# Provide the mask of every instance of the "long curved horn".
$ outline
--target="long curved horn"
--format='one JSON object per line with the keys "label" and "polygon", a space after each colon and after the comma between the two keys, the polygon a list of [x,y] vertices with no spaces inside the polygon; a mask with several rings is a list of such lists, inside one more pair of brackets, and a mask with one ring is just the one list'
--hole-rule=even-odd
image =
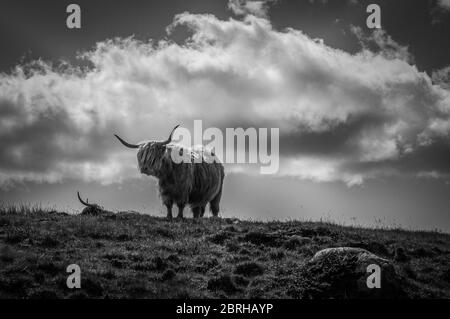
{"label": "long curved horn", "polygon": [[80,196],[79,192],[77,190],[77,195],[80,202],[84,205],[88,207],[92,207],[93,205],[83,201]]}
{"label": "long curved horn", "polygon": [[139,145],[131,144],[125,141],[118,136],[119,135],[114,134],[115,137],[125,146],[129,148],[134,148],[132,149],[139,148]]}
{"label": "long curved horn", "polygon": [[174,132],[180,125],[181,124],[179,124],[175,126],[172,130],[168,139],[160,144],[164,145],[169,144],[172,140],[172,136]]}

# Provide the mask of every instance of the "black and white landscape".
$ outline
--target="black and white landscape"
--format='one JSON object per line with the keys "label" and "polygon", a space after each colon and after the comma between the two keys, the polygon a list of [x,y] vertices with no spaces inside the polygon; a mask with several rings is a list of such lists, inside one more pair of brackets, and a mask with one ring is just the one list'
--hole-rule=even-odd
{"label": "black and white landscape", "polygon": [[[5,1],[0,2],[0,261],[0,298],[369,298],[450,298],[450,0],[378,1],[288,0],[94,1]],[[77,282],[66,269],[71,264],[81,271],[81,288],[74,287]],[[246,133],[243,151],[230,133]],[[213,141],[208,133],[214,132],[214,150],[204,151]],[[174,160],[175,153],[188,160],[180,164]]]}

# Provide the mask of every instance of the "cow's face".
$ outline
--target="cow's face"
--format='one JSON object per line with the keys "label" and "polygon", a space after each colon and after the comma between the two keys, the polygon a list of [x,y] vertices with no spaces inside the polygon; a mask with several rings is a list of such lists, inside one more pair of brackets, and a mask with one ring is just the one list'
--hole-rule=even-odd
{"label": "cow's face", "polygon": [[152,176],[157,176],[160,170],[161,166],[161,161],[166,151],[166,147],[161,142],[155,141],[150,141],[148,142],[142,143],[140,147],[137,155],[138,165],[140,173]]}
{"label": "cow's face", "polygon": [[122,139],[117,135],[115,135],[118,140],[126,147],[134,149],[138,149],[137,159],[140,172],[147,175],[156,176],[156,178],[161,167],[161,162],[164,155],[167,149],[166,146],[168,144],[172,141],[172,136],[175,130],[180,125],[176,125],[172,130],[168,139],[164,141],[154,141],[142,142],[138,144],[132,144],[127,142]]}

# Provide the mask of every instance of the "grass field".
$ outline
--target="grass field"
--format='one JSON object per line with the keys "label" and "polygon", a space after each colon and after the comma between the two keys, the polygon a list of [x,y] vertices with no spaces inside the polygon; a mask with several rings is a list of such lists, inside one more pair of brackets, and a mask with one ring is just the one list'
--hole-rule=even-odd
{"label": "grass field", "polygon": [[[402,277],[401,288],[408,298],[450,298],[450,235],[438,233],[356,228],[324,223],[302,222],[258,222],[207,218],[197,221],[191,219],[168,221],[162,218],[134,213],[120,213],[108,216],[81,216],[24,207],[20,208],[4,208],[0,210],[0,298],[295,298],[345,298],[346,276],[332,269],[336,265],[327,265],[327,275],[320,274],[321,269],[312,271],[308,262],[315,253],[324,248],[342,246],[361,247],[392,261],[396,272]],[[71,263],[81,267],[81,289],[69,289],[66,285],[67,273],[66,268]]]}

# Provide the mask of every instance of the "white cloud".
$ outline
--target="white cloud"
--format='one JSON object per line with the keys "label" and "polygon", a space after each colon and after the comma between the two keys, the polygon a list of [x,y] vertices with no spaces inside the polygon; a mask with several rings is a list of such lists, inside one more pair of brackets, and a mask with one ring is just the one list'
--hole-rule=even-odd
{"label": "white cloud", "polygon": [[368,49],[372,51],[379,52],[387,58],[390,59],[399,59],[404,60],[410,63],[414,63],[414,58],[409,52],[408,46],[402,45],[393,40],[391,36],[387,34],[385,30],[381,29],[375,29],[370,35],[366,36],[363,32],[361,27],[351,26],[350,30],[358,39],[363,48]]}
{"label": "white cloud", "polygon": [[437,70],[432,73],[432,78],[433,82],[440,85],[445,88],[450,89],[450,65],[449,65],[445,67]]}
{"label": "white cloud", "polygon": [[321,181],[341,180],[350,185],[362,183],[364,179],[385,174],[417,174],[418,170],[431,171],[430,167],[415,167],[416,163],[401,165],[404,156],[413,157],[422,148],[433,144],[435,140],[449,134],[449,90],[433,83],[427,74],[418,71],[411,61],[408,51],[382,32],[371,37],[379,47],[375,53],[366,47],[354,55],[327,46],[320,39],[312,39],[298,30],[275,31],[266,19],[248,14],[243,21],[231,19],[222,22],[213,16],[184,13],[175,18],[170,30],[179,26],[188,26],[192,31],[192,37],[183,46],[171,42],[145,43],[130,38],[100,42],[95,50],[86,53],[85,57],[93,64],[93,68],[84,72],[70,67],[62,70],[41,63],[32,73],[28,67],[18,67],[14,73],[0,75],[0,139],[3,146],[0,155],[0,180],[4,183],[16,180],[47,180],[52,182],[67,178],[102,181],[106,184],[137,175],[134,153],[121,148],[111,135],[117,132],[131,141],[165,137],[176,122],[191,127],[194,119],[202,119],[205,126],[228,127],[280,127],[282,158],[280,164],[280,174]]}
{"label": "white cloud", "polygon": [[450,10],[450,0],[438,0],[438,5],[442,8],[446,10]]}

